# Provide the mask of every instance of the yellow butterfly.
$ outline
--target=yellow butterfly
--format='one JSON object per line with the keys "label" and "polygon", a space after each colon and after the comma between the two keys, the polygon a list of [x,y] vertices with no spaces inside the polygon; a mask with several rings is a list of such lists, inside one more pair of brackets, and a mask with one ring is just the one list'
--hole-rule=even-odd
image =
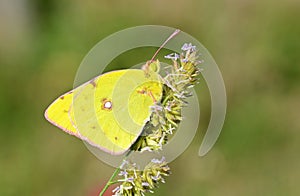
{"label": "yellow butterfly", "polygon": [[163,83],[159,74],[158,75],[160,65],[158,60],[154,62],[154,59],[160,50],[165,46],[168,41],[178,34],[181,31],[177,29],[165,41],[156,52],[150,61],[145,64],[142,69],[128,69],[109,72],[99,76],[66,93],[58,98],[49,106],[45,112],[45,116],[47,120],[64,131],[81,139],[102,150],[114,155],[124,154],[138,138],[142,132],[146,122],[150,120],[151,112],[151,107],[162,99]]}
{"label": "yellow butterfly", "polygon": [[114,155],[124,154],[136,140],[141,133],[145,124],[149,120],[151,113],[150,107],[162,98],[162,82],[157,71],[153,71],[153,67],[159,67],[159,62],[157,61],[150,64],[146,64],[145,69],[130,69],[114,71],[103,74],[64,94],[55,100],[47,109],[45,113],[46,119],[53,124],[68,133],[77,137],[102,150]]}

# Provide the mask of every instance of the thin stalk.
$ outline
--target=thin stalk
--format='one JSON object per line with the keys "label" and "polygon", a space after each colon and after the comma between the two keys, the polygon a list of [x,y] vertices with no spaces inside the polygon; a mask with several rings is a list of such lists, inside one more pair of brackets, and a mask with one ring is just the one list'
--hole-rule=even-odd
{"label": "thin stalk", "polygon": [[[110,185],[117,183],[117,181],[113,181],[113,180],[120,171],[121,169],[119,165],[118,169],[117,167],[114,172],[108,181],[105,186],[100,193],[99,196],[103,196],[103,195],[106,191]],[[130,150],[125,156],[123,160],[124,161],[125,161],[132,151]]]}

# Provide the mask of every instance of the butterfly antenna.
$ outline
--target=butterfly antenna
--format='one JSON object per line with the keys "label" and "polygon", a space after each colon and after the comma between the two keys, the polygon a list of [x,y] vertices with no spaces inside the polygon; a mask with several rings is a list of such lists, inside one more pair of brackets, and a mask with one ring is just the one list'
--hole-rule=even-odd
{"label": "butterfly antenna", "polygon": [[180,30],[178,29],[176,29],[165,41],[159,48],[155,53],[152,58],[151,57],[150,63],[154,61],[154,59],[162,48],[173,38],[178,34],[180,33]]}

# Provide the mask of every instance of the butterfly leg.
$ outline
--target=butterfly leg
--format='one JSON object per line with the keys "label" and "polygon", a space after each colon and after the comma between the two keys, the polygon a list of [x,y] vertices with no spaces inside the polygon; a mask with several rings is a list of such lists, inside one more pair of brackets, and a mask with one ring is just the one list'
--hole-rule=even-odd
{"label": "butterfly leg", "polygon": [[153,95],[151,91],[147,91],[147,93],[152,99],[155,104],[157,101]]}

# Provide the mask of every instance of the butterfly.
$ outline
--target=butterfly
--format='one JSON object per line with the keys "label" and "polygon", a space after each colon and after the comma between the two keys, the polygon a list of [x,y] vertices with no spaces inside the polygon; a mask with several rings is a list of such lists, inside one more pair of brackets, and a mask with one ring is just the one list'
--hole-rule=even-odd
{"label": "butterfly", "polygon": [[144,126],[149,119],[151,114],[151,107],[162,98],[162,84],[158,72],[151,69],[160,63],[158,61],[147,65],[145,69],[128,69],[113,71],[100,75],[57,98],[45,111],[45,118],[51,123],[66,132],[79,138],[100,149],[113,155],[124,154],[137,139],[143,130]]}
{"label": "butterfly", "polygon": [[128,151],[141,134],[145,125],[149,121],[152,112],[151,107],[161,100],[163,92],[163,83],[159,74],[159,61],[153,61],[158,53],[166,44],[171,39],[181,31],[177,29],[165,41],[156,52],[150,61],[149,61],[140,69],[129,69],[113,71],[98,76],[68,92],[57,98],[45,111],[45,118],[51,123],[66,132],[79,138],[100,149],[113,155],[118,155],[123,154]]}

